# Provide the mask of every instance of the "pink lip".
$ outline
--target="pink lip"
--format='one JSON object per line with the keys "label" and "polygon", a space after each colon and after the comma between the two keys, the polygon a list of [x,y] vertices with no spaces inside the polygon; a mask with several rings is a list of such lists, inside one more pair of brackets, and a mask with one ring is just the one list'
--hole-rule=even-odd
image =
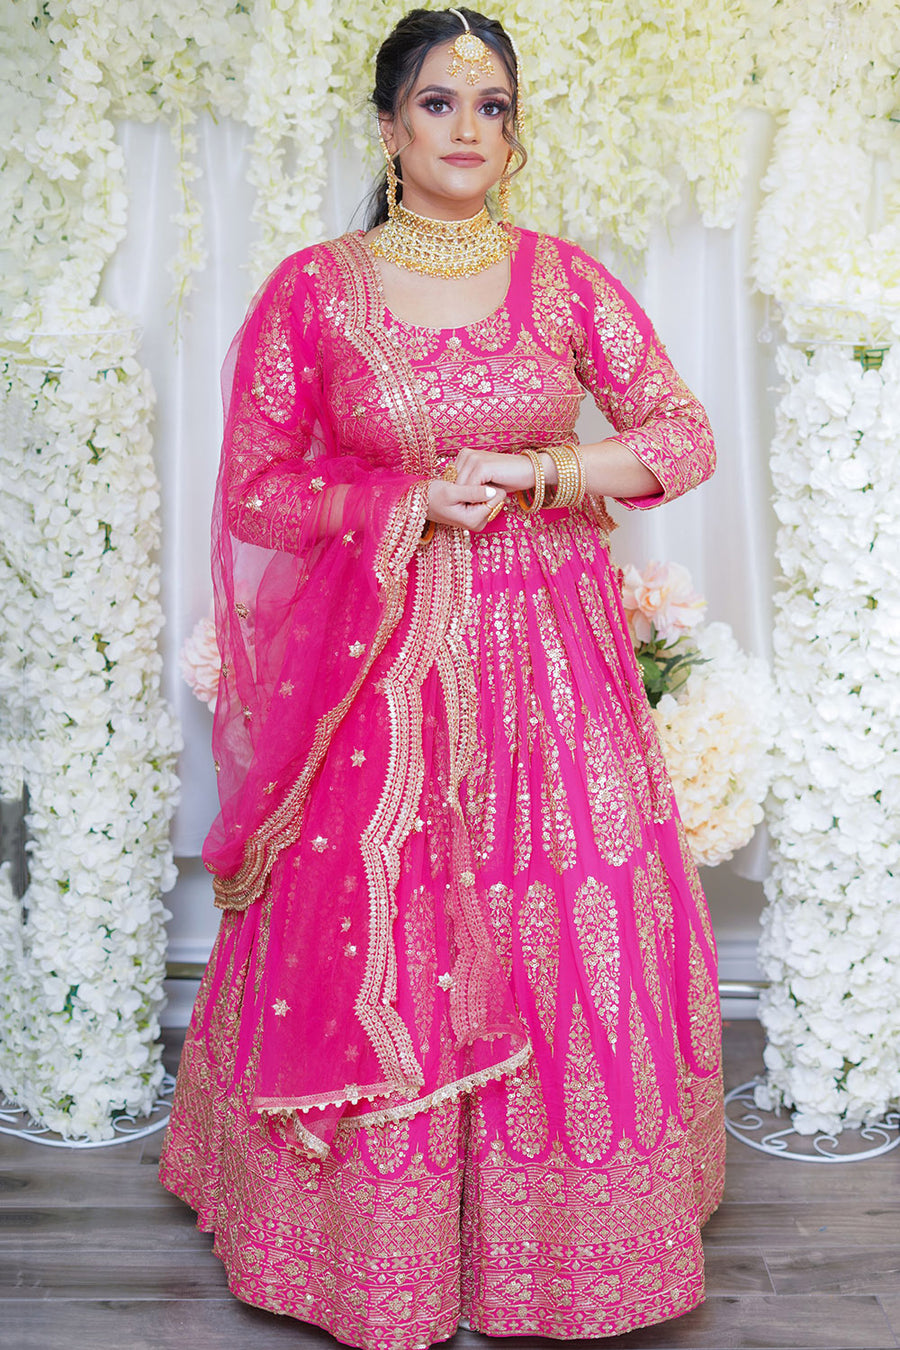
{"label": "pink lip", "polygon": [[484,164],[484,157],[474,154],[454,154],[442,157],[444,161],[453,164]]}

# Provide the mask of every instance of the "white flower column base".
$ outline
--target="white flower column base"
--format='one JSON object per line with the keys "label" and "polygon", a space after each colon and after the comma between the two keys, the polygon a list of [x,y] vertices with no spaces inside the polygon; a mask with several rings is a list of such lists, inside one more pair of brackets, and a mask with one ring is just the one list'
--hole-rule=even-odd
{"label": "white flower column base", "polygon": [[111,1119],[113,1136],[105,1139],[81,1138],[67,1138],[35,1121],[26,1110],[5,1098],[0,1098],[0,1133],[26,1139],[33,1143],[51,1147],[75,1149],[92,1149],[108,1147],[126,1143],[149,1136],[163,1129],[168,1123],[176,1079],[168,1072],[164,1077],[151,1110],[147,1115],[136,1116],[125,1111],[114,1113]]}
{"label": "white flower column base", "polygon": [[800,1134],[790,1123],[787,1113],[779,1109],[770,1110],[757,1105],[757,1090],[765,1091],[763,1079],[754,1079],[731,1090],[725,1097],[725,1125],[729,1134],[754,1149],[775,1157],[798,1161],[832,1164],[869,1160],[889,1152],[900,1145],[900,1112],[891,1112],[881,1120],[855,1129],[842,1129],[838,1134],[820,1130],[810,1134]]}

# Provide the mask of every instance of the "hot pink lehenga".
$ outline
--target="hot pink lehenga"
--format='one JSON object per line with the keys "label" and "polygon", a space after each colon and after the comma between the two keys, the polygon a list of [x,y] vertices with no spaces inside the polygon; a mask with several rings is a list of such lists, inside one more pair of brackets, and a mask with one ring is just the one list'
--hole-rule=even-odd
{"label": "hot pink lehenga", "polygon": [[162,1183],[195,1207],[240,1299],[324,1327],[345,1343],[375,1350],[408,1350],[452,1336],[462,1316],[484,1334],[585,1338],[615,1334],[683,1313],[703,1299],[701,1226],[721,1197],[724,1151],[715,949],[704,899],[677,814],[625,624],[603,500],[527,518],[510,507],[479,537],[442,529],[422,547],[426,484],[463,445],[514,451],[570,436],[585,387],[664,488],[646,507],[694,486],[713,469],[708,424],[632,299],[574,245],[516,230],[509,293],[500,310],[468,328],[442,331],[406,326],[387,312],[373,261],[357,235],[288,258],[264,289],[236,347],[216,543],[219,630],[225,664],[215,736],[223,808],[204,853],[225,915],[187,1037],[161,1168]]}

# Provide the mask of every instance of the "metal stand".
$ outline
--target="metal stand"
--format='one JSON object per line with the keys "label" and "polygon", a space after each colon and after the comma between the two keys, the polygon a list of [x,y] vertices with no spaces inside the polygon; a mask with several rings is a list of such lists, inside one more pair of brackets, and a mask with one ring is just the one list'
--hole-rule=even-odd
{"label": "metal stand", "polygon": [[124,1111],[115,1115],[112,1121],[114,1137],[102,1140],[91,1140],[80,1138],[68,1138],[35,1122],[26,1110],[5,1098],[0,1099],[0,1133],[26,1139],[30,1142],[50,1147],[74,1149],[97,1149],[126,1143],[146,1137],[164,1128],[168,1122],[175,1085],[174,1077],[167,1073],[164,1077],[151,1111],[147,1116],[136,1117]]}
{"label": "metal stand", "polygon": [[790,1117],[780,1110],[768,1111],[756,1106],[753,1090],[764,1081],[758,1077],[733,1089],[725,1095],[725,1123],[728,1133],[752,1148],[774,1157],[807,1162],[834,1164],[869,1160],[887,1153],[900,1146],[900,1111],[891,1111],[883,1120],[855,1129],[849,1129],[833,1135],[823,1131],[810,1135],[800,1135],[790,1123]]}

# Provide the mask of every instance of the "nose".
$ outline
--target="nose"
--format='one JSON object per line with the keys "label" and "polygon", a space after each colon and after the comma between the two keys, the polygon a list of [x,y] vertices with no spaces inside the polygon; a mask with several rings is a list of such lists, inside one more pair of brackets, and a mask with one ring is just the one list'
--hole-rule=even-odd
{"label": "nose", "polygon": [[459,111],[456,125],[454,129],[454,139],[465,144],[472,144],[478,140],[478,129],[476,116],[474,108],[464,105]]}

